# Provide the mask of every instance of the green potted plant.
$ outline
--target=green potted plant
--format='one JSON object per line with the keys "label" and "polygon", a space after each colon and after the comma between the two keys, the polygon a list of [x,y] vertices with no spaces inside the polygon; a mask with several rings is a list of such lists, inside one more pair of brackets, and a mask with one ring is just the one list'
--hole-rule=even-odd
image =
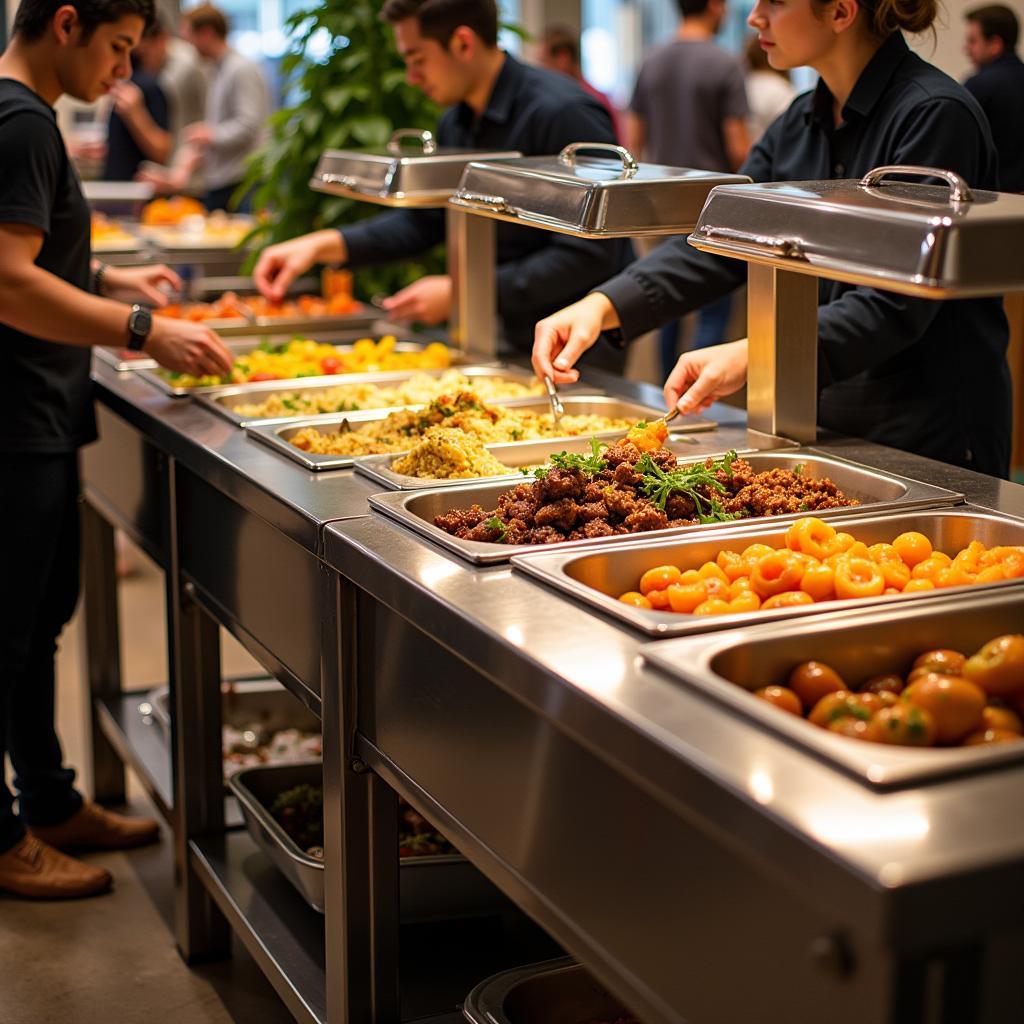
{"label": "green potted plant", "polygon": [[[393,44],[390,28],[379,19],[380,3],[373,0],[328,0],[320,5],[292,15],[284,26],[292,42],[282,62],[285,95],[295,99],[271,116],[269,139],[251,162],[242,190],[254,188],[254,206],[269,211],[269,218],[253,233],[261,246],[325,227],[340,226],[380,212],[371,205],[312,191],[307,184],[324,149],[383,147],[398,128],[435,128],[440,111],[420,91],[406,84],[404,66]],[[425,274],[443,272],[443,253],[439,250],[421,259],[363,269],[356,272],[356,291],[364,300],[377,293],[389,294]]]}

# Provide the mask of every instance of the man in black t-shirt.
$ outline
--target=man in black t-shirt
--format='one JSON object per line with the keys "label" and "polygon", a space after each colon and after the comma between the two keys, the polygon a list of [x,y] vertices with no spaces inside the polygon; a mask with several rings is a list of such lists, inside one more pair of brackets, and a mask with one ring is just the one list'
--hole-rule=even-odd
{"label": "man in black t-shirt", "polygon": [[90,259],[90,214],[56,124],[53,105],[63,92],[91,103],[129,73],[128,57],[153,13],[152,0],[23,0],[16,14],[11,42],[0,58],[0,367],[5,385],[5,412],[0,427],[0,477],[5,483],[0,509],[0,765],[6,752],[13,767],[19,809],[0,772],[0,889],[37,899],[92,895],[110,887],[109,873],[66,856],[60,849],[123,848],[155,839],[156,823],[114,815],[83,799],[72,786],[74,771],[64,767],[54,724],[54,656],[56,640],[75,607],[78,591],[78,449],[96,438],[89,373],[92,343],[141,349],[169,368],[194,373],[227,373],[232,358],[214,334],[201,325],[151,317],[147,310],[111,299],[165,301],[160,285],[181,283],[167,267],[107,268]]}

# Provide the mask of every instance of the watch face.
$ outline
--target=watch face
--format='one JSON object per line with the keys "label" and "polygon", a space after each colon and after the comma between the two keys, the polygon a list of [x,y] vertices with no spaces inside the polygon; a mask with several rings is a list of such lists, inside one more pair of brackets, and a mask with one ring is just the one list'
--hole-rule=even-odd
{"label": "watch face", "polygon": [[129,318],[128,326],[131,334],[144,338],[147,336],[152,326],[152,314],[147,310],[138,308],[133,310]]}

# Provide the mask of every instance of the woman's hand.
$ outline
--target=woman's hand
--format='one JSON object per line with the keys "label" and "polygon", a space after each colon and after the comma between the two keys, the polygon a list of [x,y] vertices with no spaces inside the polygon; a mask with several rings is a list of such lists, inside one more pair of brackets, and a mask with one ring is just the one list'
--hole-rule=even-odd
{"label": "woman's hand", "polygon": [[261,254],[253,274],[255,284],[263,296],[273,302],[282,302],[291,284],[316,263],[343,263],[348,255],[340,233],[330,228],[266,247]]}
{"label": "woman's hand", "polygon": [[736,341],[691,351],[681,356],[665,383],[664,394],[667,408],[678,407],[682,414],[696,414],[704,411],[715,401],[740,389],[746,381],[748,353],[747,338]]}
{"label": "woman's hand", "polygon": [[427,275],[381,302],[381,308],[385,310],[391,319],[402,322],[415,322],[427,325],[435,325],[449,319],[452,299],[452,282],[450,277],[445,275]]}
{"label": "woman's hand", "polygon": [[178,294],[184,289],[183,281],[173,270],[163,265],[132,268],[108,266],[103,273],[101,290],[104,296],[126,302],[144,302],[159,308],[165,306],[168,302],[167,289]]}
{"label": "woman's hand", "polygon": [[224,377],[230,375],[233,364],[232,355],[213,331],[199,323],[165,317],[155,316],[151,331],[142,350],[167,369],[196,376],[214,375]]}
{"label": "woman's hand", "polygon": [[600,292],[593,292],[577,302],[540,321],[536,326],[532,360],[533,368],[539,377],[549,377],[557,384],[571,384],[579,379],[579,371],[572,368],[582,354],[595,344],[602,331],[619,326],[618,316],[610,300]]}

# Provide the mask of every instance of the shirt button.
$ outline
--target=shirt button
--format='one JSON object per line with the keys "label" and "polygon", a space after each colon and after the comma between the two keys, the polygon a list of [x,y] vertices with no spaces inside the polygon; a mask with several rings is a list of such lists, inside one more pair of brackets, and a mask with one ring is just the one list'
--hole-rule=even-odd
{"label": "shirt button", "polygon": [[846,166],[842,163],[836,163],[833,169],[834,177],[842,177],[846,171]]}

